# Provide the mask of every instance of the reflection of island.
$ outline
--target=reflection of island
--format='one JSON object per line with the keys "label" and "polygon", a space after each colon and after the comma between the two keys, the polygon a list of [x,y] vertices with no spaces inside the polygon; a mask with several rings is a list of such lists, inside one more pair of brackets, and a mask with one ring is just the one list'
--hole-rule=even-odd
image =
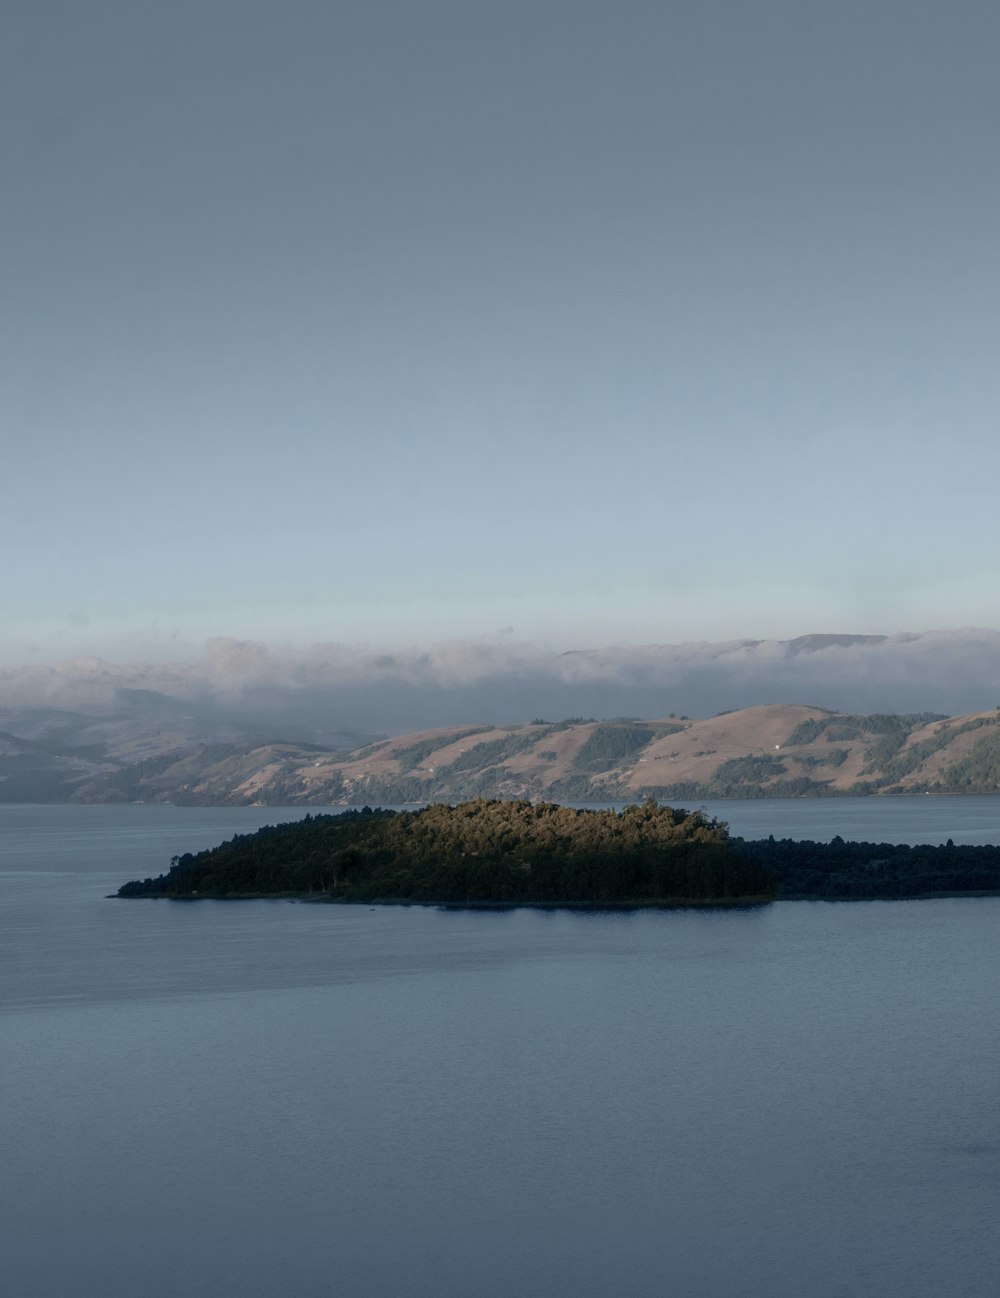
{"label": "reflection of island", "polygon": [[201,853],[176,858],[167,876],[124,885],[119,896],[213,897],[308,896],[347,901],[406,901],[469,904],[677,905],[762,902],[773,898],[776,882],[766,866],[743,858],[734,849],[725,826],[701,813],[662,807],[651,801],[619,811],[578,809],[523,801],[478,800],[453,806],[438,804],[416,811],[350,811],[267,828]]}

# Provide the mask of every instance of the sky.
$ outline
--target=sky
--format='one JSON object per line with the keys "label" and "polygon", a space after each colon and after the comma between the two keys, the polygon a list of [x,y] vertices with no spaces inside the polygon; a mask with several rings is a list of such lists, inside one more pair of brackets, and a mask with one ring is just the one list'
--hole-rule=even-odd
{"label": "sky", "polygon": [[997,519],[1000,277],[999,9],[994,3],[880,0],[713,2],[286,0],[282,3],[6,0],[0,44],[0,426],[3,661],[47,661],[66,654],[182,658],[211,637],[402,646],[465,637],[572,647],[1000,625]]}

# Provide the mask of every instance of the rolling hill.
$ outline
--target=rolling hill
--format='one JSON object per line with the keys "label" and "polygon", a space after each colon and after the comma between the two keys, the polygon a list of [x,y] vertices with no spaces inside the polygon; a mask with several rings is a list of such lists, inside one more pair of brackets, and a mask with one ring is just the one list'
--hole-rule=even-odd
{"label": "rolling hill", "polygon": [[394,736],[353,748],[291,742],[263,742],[223,727],[207,743],[175,716],[161,717],[157,735],[140,726],[61,713],[46,726],[34,711],[26,738],[13,733],[11,717],[0,739],[0,801],[166,801],[198,805],[382,805],[501,797],[570,802],[630,802],[651,796],[676,803],[719,798],[1000,792],[1000,709],[949,718],[928,713],[855,715],[798,705],[769,705],[728,712],[708,718],[534,720],[523,725],[447,727]]}

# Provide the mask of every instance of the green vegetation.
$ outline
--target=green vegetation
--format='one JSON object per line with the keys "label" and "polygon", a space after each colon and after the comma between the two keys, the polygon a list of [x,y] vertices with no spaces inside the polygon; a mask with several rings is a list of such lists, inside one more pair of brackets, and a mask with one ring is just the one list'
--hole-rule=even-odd
{"label": "green vegetation", "polygon": [[[683,781],[670,784],[645,786],[637,791],[640,796],[676,801],[693,802],[711,799],[734,798],[744,800],[753,800],[775,798],[839,796],[839,791],[831,790],[827,782],[814,780],[805,776],[776,780],[769,784],[721,782],[713,780],[703,782]],[[867,786],[862,792],[871,792]]]}
{"label": "green vegetation", "polygon": [[770,871],[734,851],[725,826],[702,813],[662,807],[652,801],[620,810],[585,810],[521,801],[478,800],[454,806],[439,804],[416,811],[351,811],[335,816],[319,816],[238,837],[210,851],[175,858],[168,875],[122,886],[119,896],[212,897],[308,895],[346,901],[380,900],[462,904],[703,904],[770,899],[776,886]]}
{"label": "green vegetation", "polygon": [[536,731],[508,734],[504,738],[478,744],[471,747],[461,754],[450,764],[449,772],[488,768],[493,767],[514,756],[531,748],[538,742],[548,736],[551,730],[547,729],[540,732]]}
{"label": "green vegetation", "polygon": [[[272,778],[269,782],[269,796],[287,805],[306,804],[314,800],[313,791],[299,773],[295,770]],[[345,802],[349,796],[341,772],[332,772],[325,776],[323,786],[323,798],[333,804]]]}
{"label": "green vegetation", "polygon": [[789,746],[807,745],[824,736],[830,742],[863,738],[869,735],[880,735],[890,737],[901,736],[900,743],[914,730],[931,722],[948,720],[943,714],[929,713],[914,714],[884,714],[856,715],[835,713],[825,717],[803,721],[793,731],[785,742]]}
{"label": "green vegetation", "polygon": [[862,771],[863,775],[879,773],[893,766],[896,762],[897,755],[909,736],[907,732],[898,731],[893,733],[881,734],[869,747]]}
{"label": "green vegetation", "polygon": [[978,741],[966,758],[955,763],[943,774],[942,785],[946,791],[963,793],[994,792],[1000,783],[1000,734],[994,733]]}
{"label": "green vegetation", "polygon": [[810,754],[797,755],[795,759],[809,770],[821,766],[839,767],[846,761],[849,755],[849,749],[831,749],[826,753],[818,755]]}
{"label": "green vegetation", "polygon": [[787,840],[772,839],[756,841],[733,840],[743,857],[775,872],[780,882],[780,896],[823,899],[893,899],[1000,891],[1000,846],[956,846],[950,841],[942,846],[851,842],[836,837],[829,843]]}
{"label": "green vegetation", "polygon": [[[868,716],[845,716],[837,714],[804,722],[797,726],[786,742],[788,746],[811,744],[822,737],[829,742],[857,739],[870,740],[861,774],[872,778],[856,782],[845,792],[855,797],[879,792],[902,793],[909,791],[899,781],[916,770],[928,759],[965,733],[997,725],[997,717],[979,717],[958,725],[947,725],[948,718],[934,712],[903,715],[875,714]],[[950,767],[936,784],[942,791],[961,792],[995,791],[1000,781],[1000,769],[990,758],[992,739],[986,739],[967,758]],[[829,757],[803,754],[797,759],[808,768],[821,764],[841,765],[847,756],[847,750],[832,750]],[[933,735],[913,743],[908,742],[912,733],[934,722],[940,722]]]}
{"label": "green vegetation", "polygon": [[785,741],[786,746],[806,745],[814,742],[821,737],[829,721],[835,719],[831,718],[809,719],[799,723]]}
{"label": "green vegetation", "polygon": [[400,764],[402,772],[408,772],[433,753],[470,736],[493,731],[494,727],[490,725],[484,725],[455,732],[439,733],[430,738],[396,750],[393,755]]}
{"label": "green vegetation", "polygon": [[[871,844],[834,838],[830,843],[771,839],[751,841],[730,838],[725,825],[703,813],[661,806],[651,799],[620,811],[576,809],[550,804],[480,799],[455,806],[439,804],[416,811],[364,810],[312,817],[237,837],[209,851],[175,857],[166,876],[125,884],[119,897],[219,898],[301,896],[333,901],[381,901],[468,905],[674,905],[761,902],[775,897],[840,899],[897,898],[1000,891],[1000,846]],[[980,756],[969,766],[972,779],[983,762],[990,771],[1000,762],[1000,735],[982,741]]]}
{"label": "green vegetation", "polygon": [[688,801],[727,798],[752,799],[779,797],[825,796],[828,792],[827,783],[802,776],[794,776],[787,779],[776,778],[787,774],[787,767],[781,759],[770,754],[742,756],[722,762],[710,780],[702,782],[685,781],[663,786],[650,786],[641,790],[644,795]]}
{"label": "green vegetation", "polygon": [[105,775],[102,781],[102,799],[109,802],[123,802],[151,800],[158,791],[154,780],[183,759],[183,754],[172,753],[147,758],[131,763]]}
{"label": "green vegetation", "polygon": [[787,767],[779,759],[769,755],[754,756],[749,755],[728,760],[720,764],[715,773],[712,783],[722,790],[717,796],[739,796],[739,791],[748,785],[759,784],[787,772]]}
{"label": "green vegetation", "polygon": [[[997,724],[996,718],[980,718],[955,726],[942,725],[930,738],[903,747],[906,736],[886,736],[872,745],[862,771],[862,775],[875,775],[873,787],[880,790],[889,788],[916,769],[931,756],[947,746],[959,735]],[[973,777],[963,785],[967,771],[967,758],[948,769],[944,777],[944,783],[948,788],[959,791],[972,792],[987,788],[994,791],[997,787],[995,779],[991,785],[987,779],[977,780]],[[986,776],[986,768],[977,773]]]}
{"label": "green vegetation", "polygon": [[574,765],[579,770],[598,772],[608,770],[634,755],[656,737],[656,732],[648,726],[624,724],[603,724],[593,730],[576,755]]}
{"label": "green vegetation", "polygon": [[596,722],[596,717],[577,717],[566,718],[558,722],[549,722],[542,718],[537,717],[532,719],[530,725],[541,726],[547,726],[549,729],[549,733],[565,730],[581,724],[590,724]]}
{"label": "green vegetation", "polygon": [[591,775],[582,773],[574,773],[552,782],[547,791],[547,797],[574,802],[613,801],[613,785],[607,784],[602,785],[596,784]]}

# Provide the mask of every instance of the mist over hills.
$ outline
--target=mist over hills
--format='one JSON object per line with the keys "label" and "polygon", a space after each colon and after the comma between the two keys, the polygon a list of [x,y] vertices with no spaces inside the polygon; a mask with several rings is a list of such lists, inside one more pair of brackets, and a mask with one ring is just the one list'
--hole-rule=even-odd
{"label": "mist over hills", "polygon": [[338,737],[481,723],[514,724],[535,716],[662,716],[672,711],[696,716],[775,703],[800,703],[842,711],[967,713],[994,706],[1000,699],[1000,632],[983,628],[876,636],[813,634],[786,641],[754,640],[607,647],[559,653],[504,640],[449,641],[424,649],[386,651],[336,644],[291,648],[230,639],[210,640],[202,660],[191,663],[122,664],[88,657],[56,665],[0,668],[0,707],[51,707],[92,712],[96,709],[150,713],[161,695],[164,710],[182,702],[186,714],[211,728],[231,727],[325,744]]}
{"label": "mist over hills", "polygon": [[[916,733],[932,717],[984,718],[991,723],[1000,697],[1000,632],[970,629],[881,636],[815,634],[788,640],[613,647],[559,654],[503,641],[454,641],[423,650],[389,653],[339,645],[292,649],[227,639],[210,641],[202,660],[192,663],[123,664],[90,658],[49,666],[12,667],[0,671],[0,801],[331,801],[466,796],[475,790],[585,798],[629,796],[647,787],[691,790],[691,796],[723,796],[734,768],[716,772],[719,765],[786,743],[797,722],[780,710],[794,704],[807,720],[832,713],[904,715],[891,732],[926,746],[932,735]],[[843,792],[857,780],[886,776],[873,792],[898,784],[881,767],[893,744],[860,727],[841,771],[812,771],[829,757],[825,749],[803,752],[800,766],[752,771],[753,779],[734,784],[737,794]],[[429,770],[449,763],[396,763],[393,742],[374,763],[364,761],[365,746],[400,735],[430,753],[456,740],[436,732],[501,729],[489,742],[502,748],[460,758],[456,771]],[[612,735],[608,766],[580,768],[573,755],[597,721],[618,718],[658,718],[656,733],[618,753]],[[926,771],[919,761],[902,773],[903,787],[939,783],[947,761],[940,754]],[[673,733],[684,718],[685,735],[667,773],[660,750],[641,755],[643,745]],[[742,721],[725,721],[727,737],[700,731],[721,724],[716,714],[749,710]],[[978,739],[964,739],[951,756],[963,762]],[[654,781],[639,766],[652,758],[659,763]]]}

